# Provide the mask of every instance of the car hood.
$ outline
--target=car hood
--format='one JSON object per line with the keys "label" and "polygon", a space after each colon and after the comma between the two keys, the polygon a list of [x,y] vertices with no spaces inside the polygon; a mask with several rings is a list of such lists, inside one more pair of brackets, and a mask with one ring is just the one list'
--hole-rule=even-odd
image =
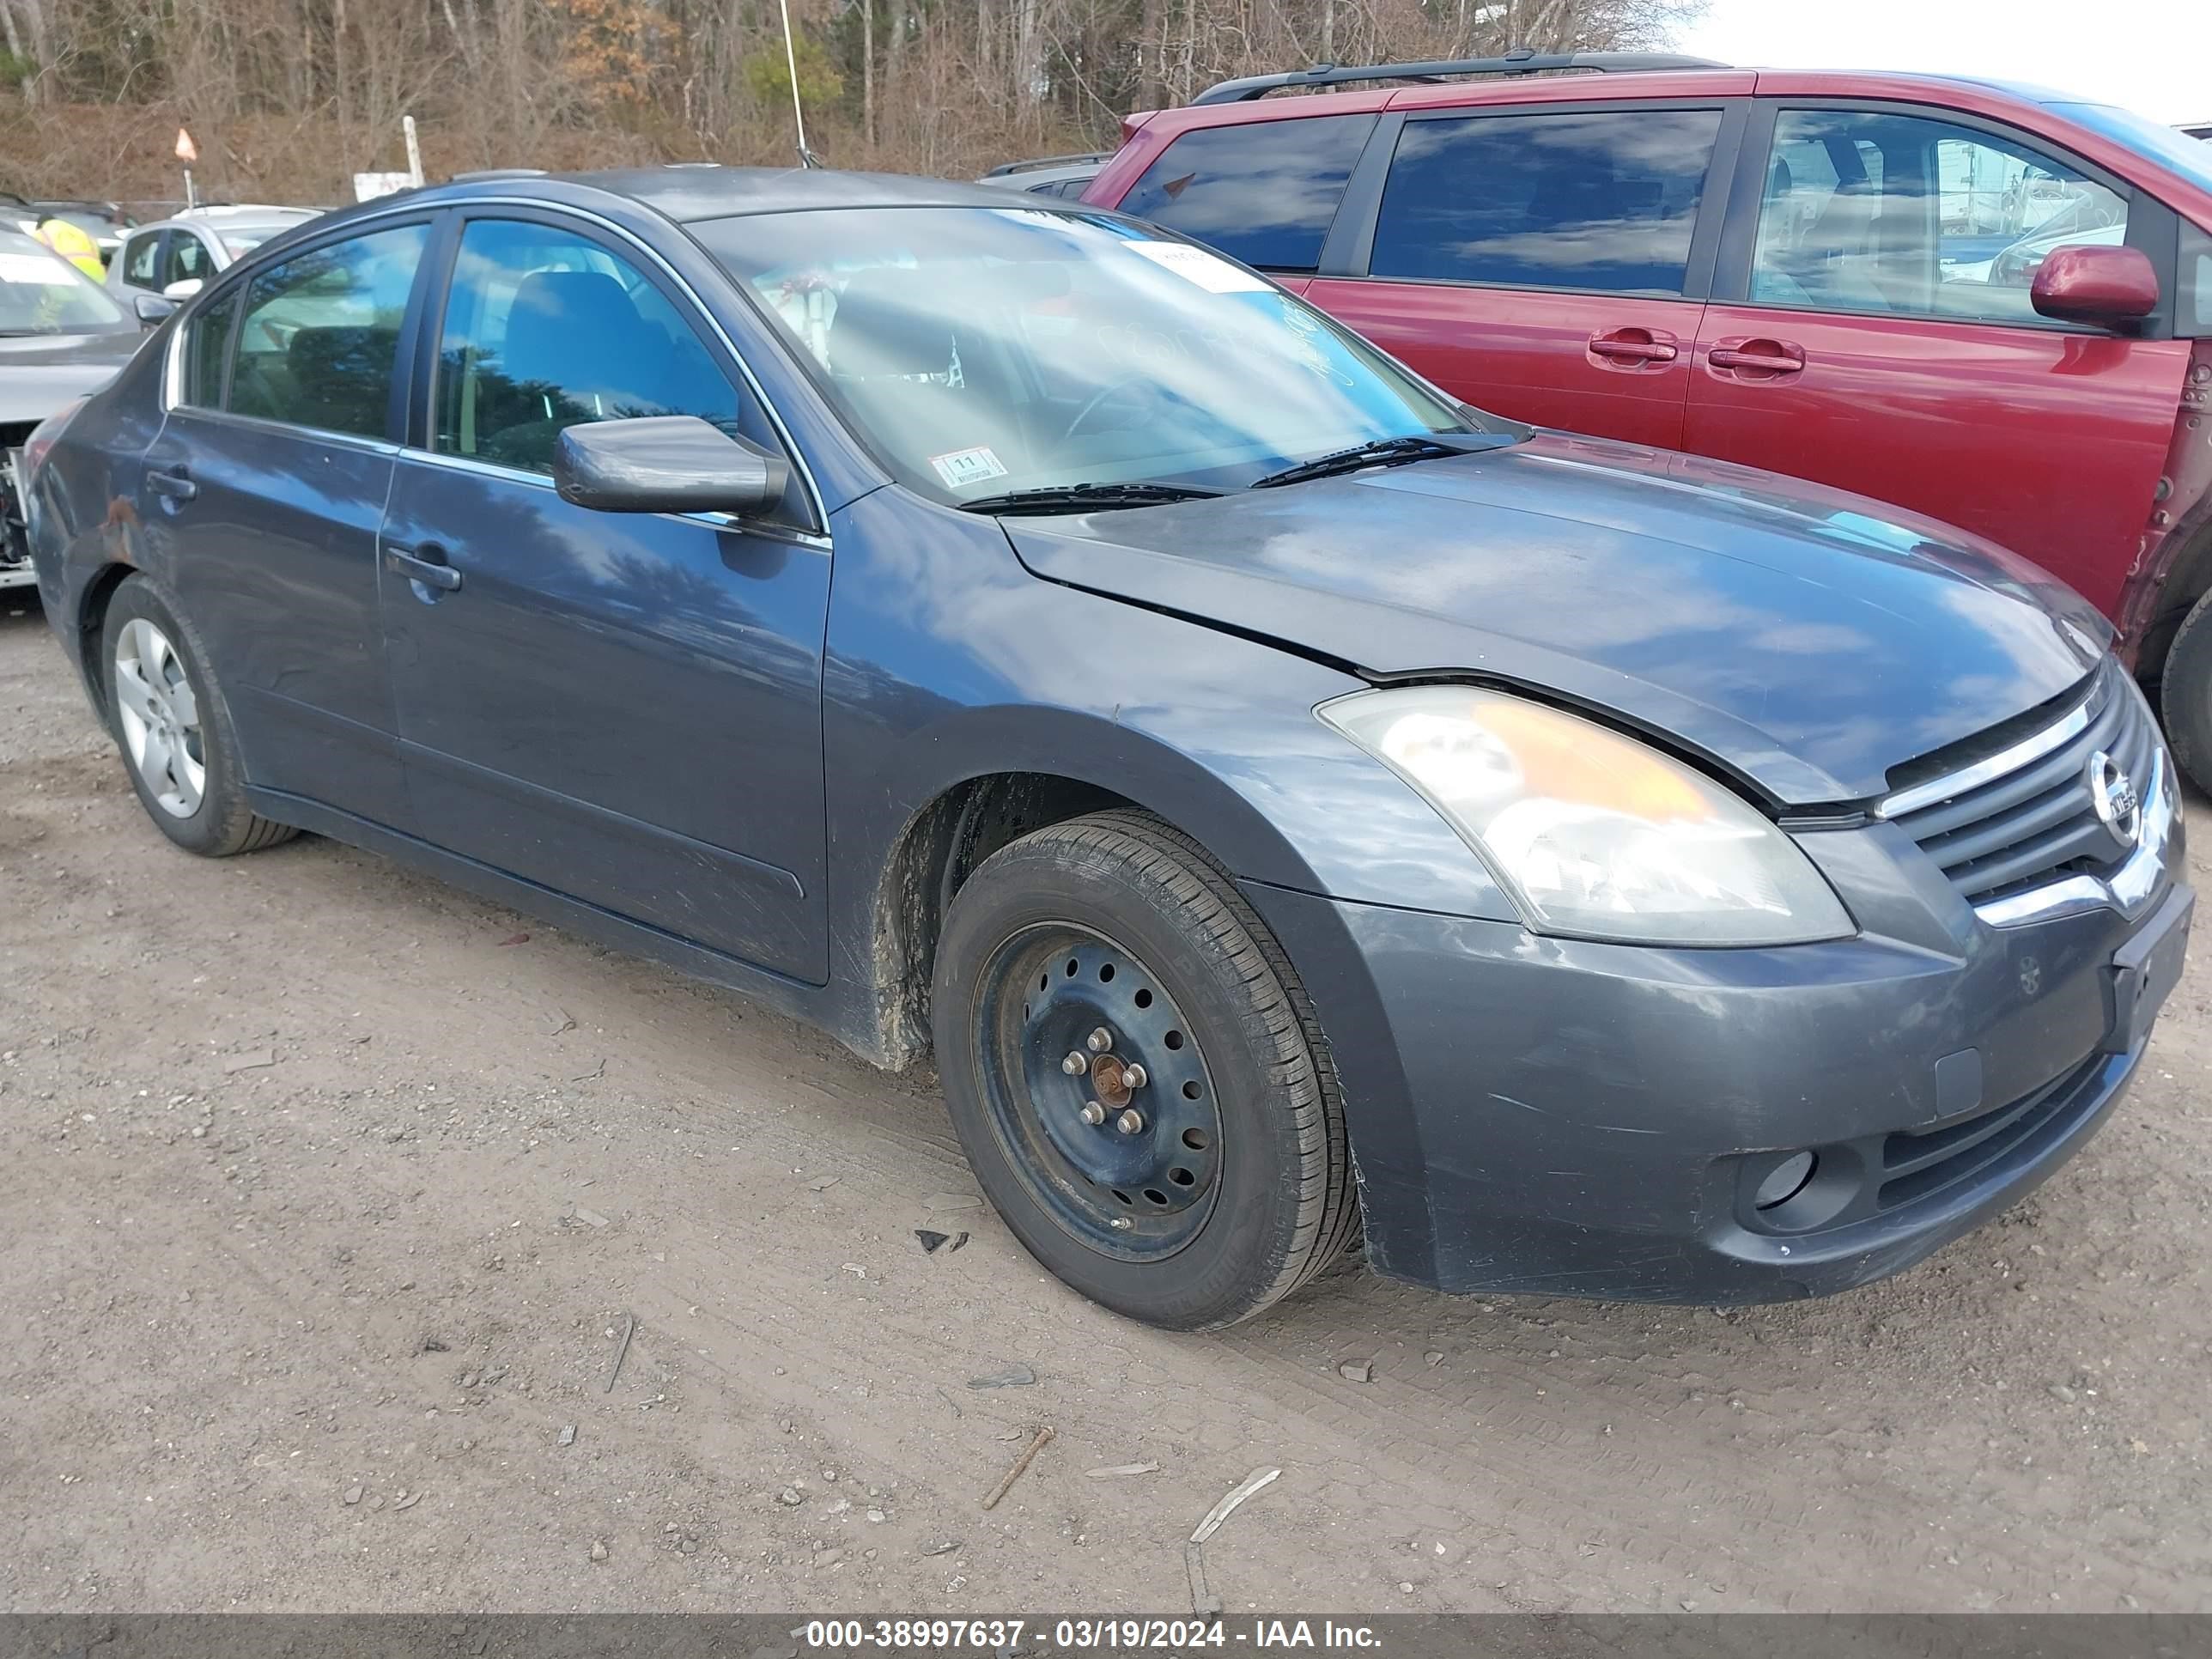
{"label": "car hood", "polygon": [[2110,629],[2084,602],[2021,560],[1954,529],[1844,493],[1671,453],[1544,433],[1510,448],[1189,503],[1004,524],[1019,558],[1037,576],[1280,642],[1377,678],[1454,674],[1533,689],[1601,712],[1704,754],[1779,804],[1796,805],[1861,801],[1884,793],[1888,771],[2046,702],[2081,681],[2105,650]]}
{"label": "car hood", "polygon": [[71,399],[98,391],[131,358],[143,337],[135,331],[0,337],[0,425],[40,421]]}

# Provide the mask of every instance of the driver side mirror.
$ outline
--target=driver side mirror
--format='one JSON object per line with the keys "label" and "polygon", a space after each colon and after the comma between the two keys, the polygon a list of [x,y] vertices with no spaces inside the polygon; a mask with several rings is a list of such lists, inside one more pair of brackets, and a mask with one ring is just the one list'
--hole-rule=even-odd
{"label": "driver side mirror", "polygon": [[2078,245],[2057,247],[2047,255],[2033,276],[2030,300],[2037,313],[2059,320],[2112,326],[2142,319],[2158,309],[2160,289],[2155,267],[2142,249],[2122,246]]}
{"label": "driver side mirror", "polygon": [[133,303],[136,314],[143,327],[150,329],[157,325],[179,308],[179,301],[164,295],[149,293],[138,293],[134,297]]}
{"label": "driver side mirror", "polygon": [[597,511],[645,513],[726,512],[738,515],[757,514],[781,501],[790,470],[785,459],[741,437],[731,436],[696,416],[628,417],[572,425],[560,433],[553,459],[553,477],[561,499]]}

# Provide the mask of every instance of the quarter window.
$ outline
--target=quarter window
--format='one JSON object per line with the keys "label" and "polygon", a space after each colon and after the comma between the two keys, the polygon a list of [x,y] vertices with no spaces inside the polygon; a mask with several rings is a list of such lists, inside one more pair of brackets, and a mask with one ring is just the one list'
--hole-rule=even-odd
{"label": "quarter window", "polygon": [[427,240],[427,227],[416,224],[381,231],[298,253],[252,279],[240,328],[228,406],[235,412],[303,427],[378,438],[387,436],[398,340],[408,297]]}
{"label": "quarter window", "polygon": [[1396,149],[1379,212],[1370,269],[1374,276],[1676,296],[1684,293],[1691,244],[1723,114],[1717,110],[1687,109],[1494,115],[1407,121]]}
{"label": "quarter window", "polygon": [[440,451],[550,474],[557,434],[569,425],[608,419],[681,414],[701,416],[733,436],[740,430],[737,393],[699,337],[674,306],[629,262],[582,236],[532,222],[477,220],[465,230],[447,303],[440,355],[435,447]]}
{"label": "quarter window", "polygon": [[1121,210],[1178,230],[1257,268],[1291,272],[1313,272],[1355,163],[1376,123],[1371,115],[1285,118],[1194,131],[1175,140],[1124,198]]}
{"label": "quarter window", "polygon": [[197,312],[186,325],[183,402],[205,409],[222,409],[233,323],[237,313],[241,289],[234,286]]}
{"label": "quarter window", "polygon": [[2043,154],[1994,134],[1918,117],[1871,111],[1782,111],[1763,195],[1749,298],[1753,302],[1839,311],[2015,323],[2039,322],[2029,297],[2035,274],[2050,253],[2063,246],[2124,244],[2130,219],[2127,198]]}

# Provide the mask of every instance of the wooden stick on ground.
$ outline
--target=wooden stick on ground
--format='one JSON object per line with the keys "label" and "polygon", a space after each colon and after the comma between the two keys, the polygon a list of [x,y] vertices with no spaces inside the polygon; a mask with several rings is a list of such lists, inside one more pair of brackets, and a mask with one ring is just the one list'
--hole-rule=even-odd
{"label": "wooden stick on ground", "polygon": [[982,1502],[981,1508],[987,1511],[994,1508],[1027,1468],[1043,1447],[1054,1438],[1055,1431],[1048,1425],[1038,1430],[1034,1438],[999,1484]]}

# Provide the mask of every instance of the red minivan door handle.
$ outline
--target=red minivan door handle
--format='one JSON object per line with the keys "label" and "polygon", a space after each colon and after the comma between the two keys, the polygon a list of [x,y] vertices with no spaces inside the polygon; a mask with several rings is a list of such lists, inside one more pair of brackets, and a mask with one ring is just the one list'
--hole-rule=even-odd
{"label": "red minivan door handle", "polygon": [[1793,343],[1757,337],[1740,337],[1718,340],[1708,353],[1707,361],[1713,368],[1747,372],[1753,379],[1799,373],[1805,368],[1805,354],[1802,348]]}
{"label": "red minivan door handle", "polygon": [[1644,364],[1661,364],[1674,361],[1679,356],[1676,337],[1670,332],[1632,326],[1592,333],[1587,345],[1591,355],[1611,367],[1633,368]]}

